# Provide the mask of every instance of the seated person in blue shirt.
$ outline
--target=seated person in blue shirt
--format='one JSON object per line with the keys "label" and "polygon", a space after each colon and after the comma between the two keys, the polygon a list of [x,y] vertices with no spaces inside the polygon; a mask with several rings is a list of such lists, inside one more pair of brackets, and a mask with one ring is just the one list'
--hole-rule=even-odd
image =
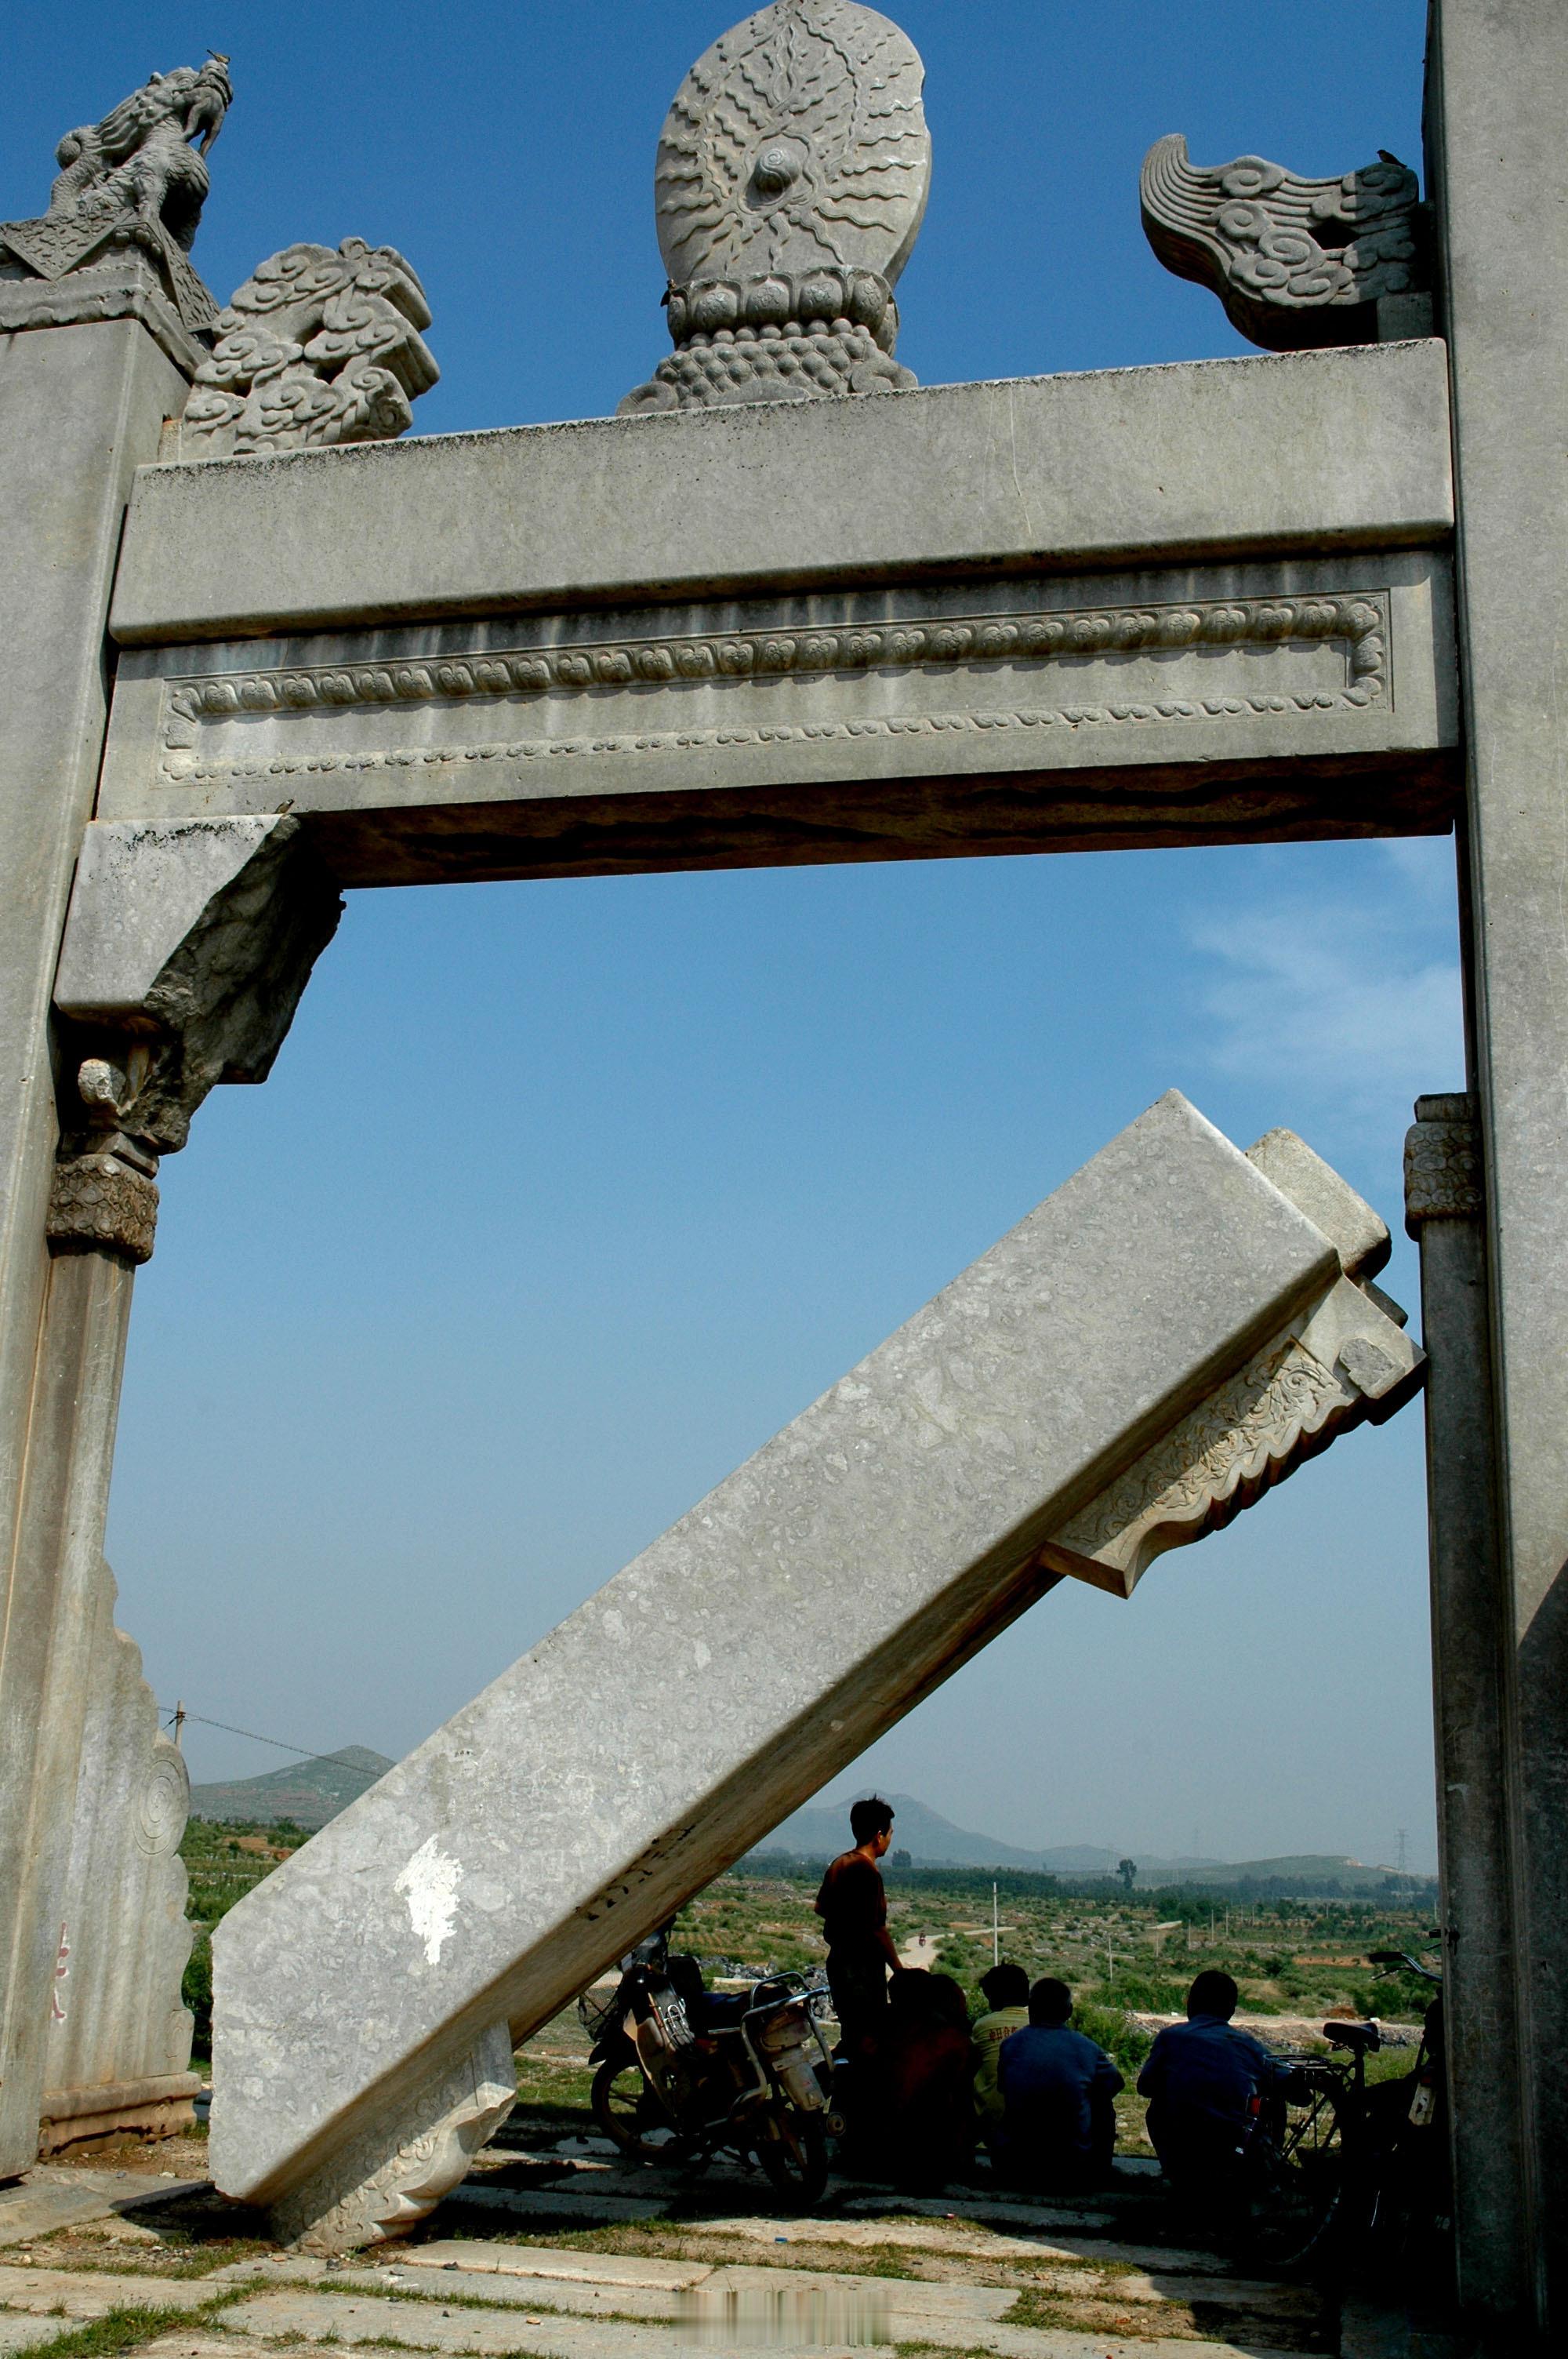
{"label": "seated person in blue shirt", "polygon": [[1225,2205],[1243,2198],[1252,2139],[1261,2107],[1274,2093],[1288,2093],[1293,2073],[1231,2020],[1238,2001],[1238,1986],[1230,1976],[1215,1969],[1198,1973],[1187,1993],[1187,2022],[1162,2028],[1138,2081],[1138,2092],[1149,2100],[1148,2129],[1168,2182],[1179,2196]]}
{"label": "seated person in blue shirt", "polygon": [[998,2068],[998,2084],[1004,2110],[1000,2133],[991,2139],[1000,2168],[1011,2177],[1034,2186],[1058,2190],[1103,2184],[1109,2178],[1116,2132],[1113,2099],[1125,2084],[1109,2058],[1095,2042],[1069,2027],[1073,1994],[1062,1981],[1047,1978],[1036,1982],[1029,1993],[1029,2024],[1002,2041]]}

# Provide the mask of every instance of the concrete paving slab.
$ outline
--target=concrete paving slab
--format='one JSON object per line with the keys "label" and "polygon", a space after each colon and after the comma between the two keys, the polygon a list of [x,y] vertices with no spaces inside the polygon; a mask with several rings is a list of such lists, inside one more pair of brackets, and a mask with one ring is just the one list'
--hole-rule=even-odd
{"label": "concrete paving slab", "polygon": [[0,2190],[0,2247],[13,2246],[51,2234],[57,2229],[178,2200],[204,2190],[211,2183],[203,2180],[154,2178],[128,2171],[89,2172],[41,2167],[13,2187]]}
{"label": "concrete paving slab", "polygon": [[695,2285],[711,2274],[712,2264],[668,2260],[653,2256],[604,2254],[569,2249],[506,2245],[450,2237],[405,2248],[384,2265],[388,2267],[490,2273],[525,2277],[579,2279],[588,2283],[676,2289]]}
{"label": "concrete paving slab", "polygon": [[666,2288],[597,2282],[580,2277],[524,2278],[494,2272],[454,2270],[430,2274],[386,2263],[338,2272],[331,2283],[338,2288],[350,2288],[371,2296],[408,2295],[416,2304],[482,2303],[495,2309],[547,2310],[589,2317],[629,2317],[665,2325],[676,2323],[684,2293]]}
{"label": "concrete paving slab", "polygon": [[62,2309],[70,2319],[93,2319],[118,2306],[146,2306],[196,2310],[213,2298],[209,2281],[93,2271],[72,2271],[51,2267],[0,2267],[0,2308],[42,2315]]}
{"label": "concrete paving slab", "polygon": [[1113,2228],[1117,2223],[1112,2212],[1056,2208],[1009,2199],[996,2199],[965,2190],[956,2198],[900,2196],[891,2200],[871,2195],[850,2198],[843,2207],[846,2213],[861,2216],[896,2208],[898,2213],[954,2222],[975,2221],[1083,2234]]}
{"label": "concrete paving slab", "polygon": [[[743,2328],[730,2343],[708,2327],[668,2328],[610,2321],[460,2309],[356,2297],[281,2293],[258,2297],[226,2312],[224,2335],[171,2334],[147,2347],[159,2359],[276,2359],[280,2343],[315,2345],[331,2337],[347,2346],[390,2339],[419,2351],[473,2354],[484,2359],[720,2359],[725,2351],[754,2352],[764,2338]],[[1099,2332],[1037,2331],[925,2315],[912,2339],[959,2350],[982,2348],[1003,2359],[1257,2359],[1259,2345],[1219,2339],[1127,2337]],[[790,2347],[847,2352],[868,2345],[802,2341]],[[1266,2359],[1305,2359],[1305,2354],[1269,2346]]]}
{"label": "concrete paving slab", "polygon": [[602,2195],[576,2190],[491,2188],[470,2180],[446,2201],[449,2206],[476,2206],[525,2216],[570,2220],[581,2225],[638,2222],[664,2218],[677,2197],[677,2190],[658,2198],[638,2198],[608,2191]]}
{"label": "concrete paving slab", "polygon": [[33,2318],[22,2313],[0,2313],[0,2352],[21,2352],[52,2340],[69,2328],[70,2321],[62,2318]]}
{"label": "concrete paving slab", "polygon": [[1224,2276],[1230,2265],[1219,2255],[1200,2250],[1121,2243],[1087,2237],[1011,2234],[943,2221],[927,2223],[894,2218],[840,2219],[796,2216],[784,2220],[748,2217],[711,2218],[681,2222],[681,2234],[723,2236],[762,2245],[870,2248],[891,2247],[978,2260],[1048,2262],[1054,2259],[1127,2263],[1133,2267],[1178,2275]]}

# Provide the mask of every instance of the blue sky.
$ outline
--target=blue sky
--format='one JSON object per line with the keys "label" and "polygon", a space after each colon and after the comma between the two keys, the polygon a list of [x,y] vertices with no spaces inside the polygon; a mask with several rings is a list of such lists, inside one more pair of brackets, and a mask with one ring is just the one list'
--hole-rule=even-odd
{"label": "blue sky", "polygon": [[[1451,844],[1436,842],[887,865],[355,894],[267,1086],[216,1092],[165,1178],[158,1254],[139,1279],[109,1534],[123,1613],[165,1701],[303,1745],[406,1751],[1160,1094],[1177,1084],[1241,1144],[1280,1122],[1300,1129],[1398,1224],[1400,1150],[1414,1094],[1462,1082]],[[650,188],[659,122],[686,66],[731,19],[723,0],[605,0],[443,8],[13,4],[1,214],[43,209],[56,140],[158,68],[229,49],[237,90],[194,258],[221,299],[274,248],[303,236],[395,244],[425,279],[443,380],[418,408],[421,433],[607,413],[665,349]],[[1420,1410],[1340,1445],[1219,1537],[1161,1560],[1130,1603],[1060,1591],[875,1748],[841,1789],[879,1779],[1011,1841],[1253,1855],[1313,1848],[1429,1864],[1433,1848]],[[902,358],[925,382],[1203,357],[1243,349],[1212,299],[1160,270],[1138,228],[1137,164],[1156,136],[1183,128],[1200,163],[1253,149],[1314,174],[1346,169],[1387,148],[1417,161],[1423,9],[1412,0],[1365,6],[912,0],[894,11],[925,55],[936,166],[926,225],[902,285]],[[188,1750],[198,1777],[270,1769],[284,1755],[193,1726]],[[1414,1307],[1414,1256],[1400,1238],[1388,1285]]]}

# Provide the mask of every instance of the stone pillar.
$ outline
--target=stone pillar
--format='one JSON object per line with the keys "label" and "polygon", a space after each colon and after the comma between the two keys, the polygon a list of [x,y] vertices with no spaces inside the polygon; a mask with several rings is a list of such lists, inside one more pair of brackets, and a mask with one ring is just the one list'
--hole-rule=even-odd
{"label": "stone pillar", "polygon": [[1568,2321],[1568,925],[1564,921],[1565,809],[1568,805],[1568,470],[1564,464],[1564,387],[1568,383],[1568,147],[1561,130],[1568,96],[1568,9],[1552,0],[1434,0],[1428,83],[1429,172],[1441,256],[1440,325],[1449,345],[1456,464],[1459,620],[1468,777],[1464,837],[1475,1093],[1481,1136],[1499,1558],[1499,1625],[1508,1659],[1506,1741],[1525,2201],[1523,2222],[1498,2217],[1494,2231],[1530,2253],[1529,2309],[1541,2331]]}
{"label": "stone pillar", "polygon": [[45,1543],[38,1505],[44,1490],[97,1501],[107,1475],[86,1473],[86,1441],[70,1443],[72,1355],[93,1397],[85,1406],[105,1450],[112,1436],[128,1266],[103,1266],[92,1278],[106,1304],[92,1338],[65,1336],[61,1297],[53,1301],[45,1223],[57,1140],[49,1013],[50,990],[78,848],[92,807],[107,703],[104,624],[123,516],[135,465],[156,457],[163,419],[181,408],[188,376],[170,356],[173,332],[156,336],[126,297],[127,316],[71,321],[71,282],[48,288],[54,323],[14,330],[0,301],[0,504],[7,556],[0,573],[0,1889],[9,1904],[0,1913],[0,2176],[26,2169],[36,2154],[54,1951],[47,1928],[58,1894],[38,1914],[34,1860],[64,1863],[75,1768],[62,1768],[70,1712],[57,1704],[77,1673],[96,1538],[72,1567]]}
{"label": "stone pillar", "polygon": [[1445,1980],[1445,2017],[1457,2288],[1465,2308],[1496,2316],[1518,2316],[1529,2272],[1524,2240],[1508,1797],[1509,1666],[1498,1546],[1479,1142],[1473,1099],[1464,1095],[1421,1098],[1405,1149],[1407,1227],[1421,1247],[1423,1345],[1430,1361],[1425,1396],[1437,1795]]}

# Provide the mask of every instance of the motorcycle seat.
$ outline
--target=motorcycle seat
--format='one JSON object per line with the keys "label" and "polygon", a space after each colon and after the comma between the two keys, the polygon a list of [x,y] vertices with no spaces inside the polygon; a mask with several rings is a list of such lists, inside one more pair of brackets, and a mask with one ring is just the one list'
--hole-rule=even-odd
{"label": "motorcycle seat", "polygon": [[701,2012],[702,2028],[708,2032],[738,2027],[751,2003],[747,1993],[719,1993],[705,1992]]}
{"label": "motorcycle seat", "polygon": [[1381,2045],[1380,2028],[1374,2021],[1330,2021],[1324,2024],[1324,2036],[1330,2045],[1366,2054],[1379,2051]]}

